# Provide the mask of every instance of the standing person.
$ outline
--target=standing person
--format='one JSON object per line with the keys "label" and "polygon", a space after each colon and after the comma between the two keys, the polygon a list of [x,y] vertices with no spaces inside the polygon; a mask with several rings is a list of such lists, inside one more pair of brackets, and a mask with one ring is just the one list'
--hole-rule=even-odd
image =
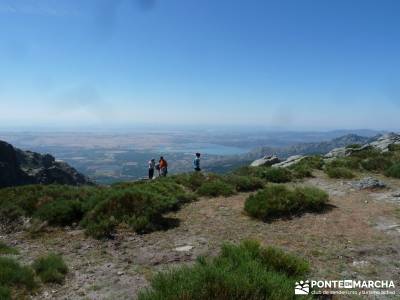
{"label": "standing person", "polygon": [[194,163],[193,161],[194,166],[194,170],[197,172],[201,171],[200,164],[200,153],[196,153],[195,156]]}
{"label": "standing person", "polygon": [[155,164],[155,160],[154,158],[152,159],[148,162],[148,175],[149,179],[153,179],[154,175]]}
{"label": "standing person", "polygon": [[165,160],[163,156],[161,156],[159,162],[161,174],[161,176],[166,176],[168,172],[168,164],[166,160]]}

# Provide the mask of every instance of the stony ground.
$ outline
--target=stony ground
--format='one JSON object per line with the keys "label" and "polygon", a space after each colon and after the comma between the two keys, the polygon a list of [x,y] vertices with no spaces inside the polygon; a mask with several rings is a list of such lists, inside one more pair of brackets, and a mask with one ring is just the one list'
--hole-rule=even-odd
{"label": "stony ground", "polygon": [[347,181],[327,179],[323,173],[317,173],[315,178],[306,180],[303,184],[310,184],[326,190],[330,195],[332,208],[321,214],[308,214],[288,220],[280,220],[270,223],[264,223],[250,218],[243,213],[244,202],[248,194],[241,194],[226,198],[202,199],[189,205],[168,217],[180,219],[180,226],[166,231],[143,235],[138,235],[122,229],[114,240],[100,241],[85,237],[81,230],[61,229],[51,230],[33,239],[23,232],[1,236],[2,239],[20,249],[20,259],[28,263],[38,256],[51,251],[61,252],[71,270],[64,285],[47,286],[36,294],[34,299],[135,299],[139,289],[148,286],[148,280],[155,272],[181,264],[193,262],[198,255],[215,255],[223,241],[237,242],[249,238],[256,239],[267,245],[275,245],[294,252],[310,261],[313,270],[310,279],[380,279],[395,280],[399,293],[400,281],[400,180],[380,178],[388,184],[387,189],[361,191],[356,189]]}

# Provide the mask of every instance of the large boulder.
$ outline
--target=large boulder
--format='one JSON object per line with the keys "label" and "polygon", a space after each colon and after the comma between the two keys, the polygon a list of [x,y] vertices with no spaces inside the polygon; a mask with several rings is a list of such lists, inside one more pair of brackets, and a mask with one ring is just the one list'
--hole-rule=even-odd
{"label": "large boulder", "polygon": [[249,165],[252,167],[269,166],[271,166],[280,162],[280,159],[276,156],[265,156],[262,158],[258,159],[254,161]]}
{"label": "large boulder", "polygon": [[284,161],[280,163],[276,164],[275,164],[271,167],[280,168],[285,168],[290,166],[296,164],[308,156],[299,155],[295,155],[288,158]]}
{"label": "large boulder", "polygon": [[50,184],[54,183],[58,184],[81,185],[93,184],[89,179],[67,164],[62,162],[57,162],[54,157],[48,154],[42,155],[41,154],[29,151],[22,151],[3,141],[0,141],[0,187],[14,186],[26,184]]}

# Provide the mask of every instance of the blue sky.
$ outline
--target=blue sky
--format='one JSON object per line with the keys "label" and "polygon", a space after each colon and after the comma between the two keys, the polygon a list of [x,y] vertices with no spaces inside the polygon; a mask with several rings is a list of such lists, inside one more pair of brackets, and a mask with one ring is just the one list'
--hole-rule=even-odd
{"label": "blue sky", "polygon": [[132,126],[136,124],[173,125],[215,125],[260,126],[268,128],[303,129],[364,128],[383,129],[400,129],[400,0],[275,0],[79,0],[0,0],[0,126],[92,127]]}

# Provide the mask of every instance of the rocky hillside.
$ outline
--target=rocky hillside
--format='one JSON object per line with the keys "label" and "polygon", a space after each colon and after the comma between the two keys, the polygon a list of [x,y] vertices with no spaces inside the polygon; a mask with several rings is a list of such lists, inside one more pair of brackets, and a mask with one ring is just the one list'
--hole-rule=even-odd
{"label": "rocky hillside", "polygon": [[3,141],[0,141],[0,187],[4,187],[29,184],[49,184],[53,183],[73,185],[82,185],[93,184],[90,180],[69,165],[63,162],[56,161],[54,157],[48,154],[43,155],[41,154],[29,151],[25,151],[15,148],[11,145]]}
{"label": "rocky hillside", "polygon": [[345,147],[352,144],[365,144],[370,142],[376,139],[376,138],[365,137],[354,134],[350,134],[328,141],[313,143],[302,143],[292,146],[281,148],[262,147],[254,150],[249,154],[251,156],[260,157],[267,154],[270,155],[274,154],[280,157],[285,158],[295,155],[325,154],[333,149],[341,147]]}

